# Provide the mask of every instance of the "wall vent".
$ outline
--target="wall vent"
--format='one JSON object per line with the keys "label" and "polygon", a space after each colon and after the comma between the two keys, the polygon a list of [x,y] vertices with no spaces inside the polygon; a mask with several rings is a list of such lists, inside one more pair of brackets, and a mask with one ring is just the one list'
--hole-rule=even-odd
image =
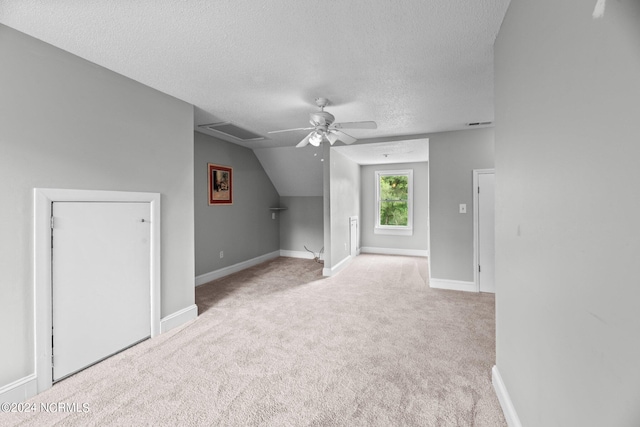
{"label": "wall vent", "polygon": [[257,134],[246,129],[240,127],[231,122],[219,122],[221,123],[216,123],[201,125],[199,127],[231,137],[238,140],[245,141],[253,141],[266,139],[264,136]]}

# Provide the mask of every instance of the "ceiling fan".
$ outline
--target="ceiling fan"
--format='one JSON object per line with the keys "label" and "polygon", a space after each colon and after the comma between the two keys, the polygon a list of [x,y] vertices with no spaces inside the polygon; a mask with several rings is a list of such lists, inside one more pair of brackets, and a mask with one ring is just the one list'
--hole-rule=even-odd
{"label": "ceiling fan", "polygon": [[348,122],[338,123],[334,123],[335,117],[324,109],[329,103],[328,99],[324,98],[315,98],[316,105],[320,108],[319,112],[310,113],[310,123],[312,127],[281,130],[268,132],[269,134],[294,131],[312,130],[296,147],[303,147],[309,144],[318,147],[325,139],[332,145],[339,140],[346,144],[353,144],[357,139],[341,131],[341,129],[376,129],[378,125],[373,121]]}

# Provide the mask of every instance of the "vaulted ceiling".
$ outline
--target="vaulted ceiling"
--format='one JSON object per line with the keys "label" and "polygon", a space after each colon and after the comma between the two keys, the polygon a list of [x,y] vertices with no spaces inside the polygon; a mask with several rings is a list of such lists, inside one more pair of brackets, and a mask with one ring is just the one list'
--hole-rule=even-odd
{"label": "vaulted ceiling", "polygon": [[0,22],[135,80],[190,103],[196,107],[194,128],[219,137],[198,125],[228,121],[268,139],[244,142],[230,138],[221,138],[254,149],[293,147],[307,134],[303,131],[275,134],[268,131],[309,126],[309,113],[317,110],[313,99],[324,96],[332,102],[327,108],[338,122],[372,120],[378,123],[378,129],[347,131],[356,138],[380,140],[389,137],[407,136],[467,128],[469,122],[493,122],[493,44],[510,0],[376,0],[326,1],[296,0],[136,0],[83,1],[71,0],[3,0],[0,4]]}

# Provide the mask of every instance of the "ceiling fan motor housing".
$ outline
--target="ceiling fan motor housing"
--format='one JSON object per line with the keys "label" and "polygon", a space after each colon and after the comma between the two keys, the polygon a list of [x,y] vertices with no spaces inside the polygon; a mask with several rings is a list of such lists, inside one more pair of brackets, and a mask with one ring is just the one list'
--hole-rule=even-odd
{"label": "ceiling fan motor housing", "polygon": [[334,122],[335,118],[331,113],[324,111],[316,112],[310,114],[310,121],[312,125],[317,126],[329,126]]}

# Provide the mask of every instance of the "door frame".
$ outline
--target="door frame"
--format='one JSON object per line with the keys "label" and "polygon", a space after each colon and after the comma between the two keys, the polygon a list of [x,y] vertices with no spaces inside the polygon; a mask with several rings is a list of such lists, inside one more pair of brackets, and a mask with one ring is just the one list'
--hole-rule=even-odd
{"label": "door frame", "polygon": [[141,202],[150,204],[150,296],[150,322],[152,338],[160,334],[161,257],[161,246],[160,242],[161,224],[160,193],[90,190],[80,190],[45,188],[34,188],[33,194],[34,200],[34,263],[33,267],[34,281],[34,301],[35,373],[37,380],[37,394],[52,386],[52,304],[51,288],[52,284],[52,239],[51,219],[52,215],[52,203],[57,202]]}
{"label": "door frame", "polygon": [[[353,251],[353,256],[358,256],[360,253],[360,239],[359,220],[358,216],[349,216],[349,228],[350,242],[349,255],[351,256]],[[352,231],[351,228],[354,221],[355,221],[356,232],[355,233],[355,242],[351,242]],[[353,245],[355,245],[355,249],[354,251]]]}
{"label": "door frame", "polygon": [[479,269],[479,211],[478,207],[479,197],[479,175],[484,174],[495,174],[495,169],[474,169],[473,172],[473,248],[473,267],[475,288],[476,292],[480,292],[479,275],[478,271]]}

